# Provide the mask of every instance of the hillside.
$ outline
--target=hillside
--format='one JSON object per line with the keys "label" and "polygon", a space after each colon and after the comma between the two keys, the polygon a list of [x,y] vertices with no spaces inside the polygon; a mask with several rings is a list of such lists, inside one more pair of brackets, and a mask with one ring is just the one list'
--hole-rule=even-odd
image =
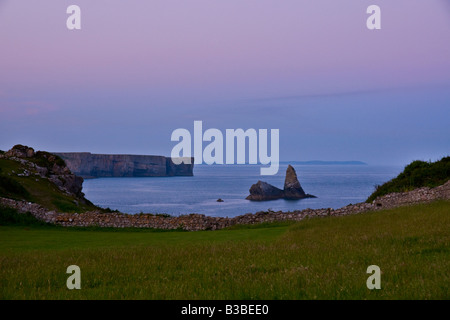
{"label": "hillside", "polygon": [[0,197],[16,200],[36,203],[50,210],[62,212],[82,212],[99,209],[83,196],[82,188],[83,178],[74,175],[67,167],[61,158],[47,152],[39,151],[35,152],[34,149],[26,146],[16,145],[9,151],[0,153]]}
{"label": "hillside", "polygon": [[410,191],[417,188],[426,187],[432,188],[443,184],[450,180],[450,157],[445,157],[438,161],[434,162],[415,161],[405,167],[404,171],[395,178],[381,185],[377,186],[375,192],[368,198],[366,202],[370,203],[378,197],[386,195],[390,193]]}

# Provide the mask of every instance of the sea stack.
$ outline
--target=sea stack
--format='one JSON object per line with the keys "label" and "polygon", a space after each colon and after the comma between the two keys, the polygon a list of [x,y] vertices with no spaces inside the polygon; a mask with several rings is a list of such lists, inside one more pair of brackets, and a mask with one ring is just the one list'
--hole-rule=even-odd
{"label": "sea stack", "polygon": [[289,165],[286,171],[286,176],[284,185],[284,189],[282,190],[272,185],[262,181],[258,181],[256,184],[252,185],[249,191],[250,195],[245,199],[253,201],[263,201],[280,199],[295,200],[307,198],[315,198],[315,196],[305,193],[299,182],[295,169],[290,165]]}
{"label": "sea stack", "polygon": [[300,199],[305,198],[306,194],[301,186],[296,173],[295,169],[290,165],[289,165],[286,172],[286,176],[284,186],[284,198],[287,199]]}

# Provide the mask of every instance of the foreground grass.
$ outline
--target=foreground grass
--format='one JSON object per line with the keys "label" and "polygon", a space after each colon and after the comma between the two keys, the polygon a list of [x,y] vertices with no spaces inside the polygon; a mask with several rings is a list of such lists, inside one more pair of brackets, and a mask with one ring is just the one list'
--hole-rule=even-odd
{"label": "foreground grass", "polygon": [[[304,220],[298,223],[267,224],[259,227],[201,232],[121,232],[74,230],[51,227],[0,227],[0,299],[446,299],[450,298],[450,249],[450,201],[436,203],[347,217]],[[72,264],[81,266],[82,290],[67,290],[65,269]],[[368,290],[366,268],[374,263],[382,269],[381,290]]]}

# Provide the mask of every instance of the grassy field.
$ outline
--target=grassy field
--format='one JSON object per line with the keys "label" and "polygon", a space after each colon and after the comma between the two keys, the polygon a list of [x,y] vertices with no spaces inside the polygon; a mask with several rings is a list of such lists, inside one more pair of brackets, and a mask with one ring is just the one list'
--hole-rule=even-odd
{"label": "grassy field", "polygon": [[[450,202],[442,202],[338,218],[311,219],[296,223],[266,224],[254,227],[237,227],[221,231],[185,232],[129,231],[67,229],[45,226],[0,226],[0,299],[290,299],[450,299]],[[81,290],[68,290],[66,268],[73,263],[81,268]],[[366,268],[373,263],[381,268],[381,290],[368,290]]]}

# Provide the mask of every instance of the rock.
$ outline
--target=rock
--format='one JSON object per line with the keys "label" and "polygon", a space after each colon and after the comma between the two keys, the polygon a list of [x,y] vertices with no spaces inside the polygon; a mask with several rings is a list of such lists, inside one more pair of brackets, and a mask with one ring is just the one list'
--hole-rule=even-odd
{"label": "rock", "polygon": [[250,191],[249,189],[250,195],[245,199],[253,201],[259,201],[274,200],[278,199],[283,198],[284,194],[283,190],[280,189],[274,186],[262,181],[258,181],[257,183],[251,186]]}
{"label": "rock", "polygon": [[47,179],[62,191],[76,197],[82,203],[87,203],[88,201],[84,198],[84,194],[82,191],[83,178],[72,173],[61,158],[53,154],[43,151],[39,151],[35,152],[34,149],[27,146],[17,145],[5,153],[5,157],[19,162],[29,169],[24,169],[23,173],[17,175],[21,177],[29,177],[32,173],[36,176],[42,178]]}
{"label": "rock", "polygon": [[19,144],[17,145],[16,145],[11,149],[5,153],[5,156],[8,157],[27,158],[30,158],[34,156],[35,154],[34,149],[27,146],[24,146]]}
{"label": "rock", "polygon": [[28,177],[30,176],[30,172],[28,170],[24,170],[24,172],[19,174],[17,174],[17,176],[22,177]]}
{"label": "rock", "polygon": [[39,166],[35,167],[36,170],[38,175],[41,175],[39,176],[44,177],[48,175],[48,169],[43,167],[37,167]]}
{"label": "rock", "polygon": [[286,174],[284,186],[284,198],[287,199],[298,199],[305,198],[306,194],[302,188],[297,177],[297,175],[295,170],[290,164],[286,170]]}
{"label": "rock", "polygon": [[77,176],[73,174],[68,174],[64,175],[50,175],[49,180],[53,183],[61,190],[71,194],[79,198],[81,198],[85,195],[82,192],[82,186],[84,179],[81,177]]}
{"label": "rock", "polygon": [[295,200],[307,198],[315,198],[315,196],[305,193],[301,186],[299,182],[294,168],[290,165],[289,165],[286,172],[286,176],[285,180],[284,189],[282,190],[276,187],[265,182],[260,181],[256,184],[252,185],[249,191],[250,195],[245,199],[255,201],[261,201],[281,199]]}
{"label": "rock", "polygon": [[218,201],[216,202],[224,202],[224,200],[220,198],[216,200]]}

